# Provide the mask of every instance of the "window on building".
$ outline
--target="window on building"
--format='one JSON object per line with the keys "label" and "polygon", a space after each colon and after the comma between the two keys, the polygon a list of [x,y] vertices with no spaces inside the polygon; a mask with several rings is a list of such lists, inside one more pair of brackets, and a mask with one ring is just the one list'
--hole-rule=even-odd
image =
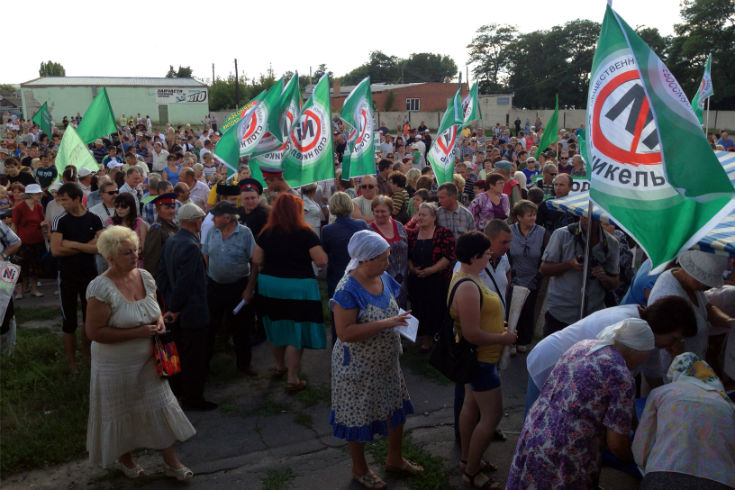
{"label": "window on building", "polygon": [[420,98],[406,98],[406,109],[407,111],[416,112],[420,111]]}

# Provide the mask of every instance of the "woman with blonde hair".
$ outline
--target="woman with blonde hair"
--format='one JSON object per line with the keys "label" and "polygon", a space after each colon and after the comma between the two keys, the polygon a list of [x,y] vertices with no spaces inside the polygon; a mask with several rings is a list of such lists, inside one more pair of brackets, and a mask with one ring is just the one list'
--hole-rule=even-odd
{"label": "woman with blonde hair", "polygon": [[86,333],[91,342],[90,408],[87,435],[87,447],[90,463],[106,467],[115,466],[129,478],[136,478],[144,474],[144,470],[133,458],[132,452],[137,448],[146,447],[161,450],[166,475],[181,481],[191,479],[194,473],[179,461],[176,455],[174,442],[189,439],[196,431],[181,409],[166,379],[158,376],[151,341],[152,337],[166,330],[156,297],[156,281],[147,271],[137,268],[138,235],[124,226],[112,226],[101,233],[97,241],[98,252],[109,262],[109,268],[90,283],[86,291],[87,303]]}

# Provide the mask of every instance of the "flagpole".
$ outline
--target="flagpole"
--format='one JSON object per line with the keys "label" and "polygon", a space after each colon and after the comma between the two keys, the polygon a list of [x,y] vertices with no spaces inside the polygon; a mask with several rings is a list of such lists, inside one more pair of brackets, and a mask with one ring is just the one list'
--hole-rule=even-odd
{"label": "flagpole", "polygon": [[585,317],[586,299],[587,297],[586,292],[588,283],[589,263],[591,232],[594,221],[593,218],[593,203],[590,198],[587,213],[588,221],[585,245],[583,269],[583,278],[581,290],[580,315],[579,318],[581,319]]}
{"label": "flagpole", "polygon": [[710,97],[708,97],[707,100],[707,110],[705,128],[705,136],[708,140],[709,142],[708,135],[709,113],[710,109]]}

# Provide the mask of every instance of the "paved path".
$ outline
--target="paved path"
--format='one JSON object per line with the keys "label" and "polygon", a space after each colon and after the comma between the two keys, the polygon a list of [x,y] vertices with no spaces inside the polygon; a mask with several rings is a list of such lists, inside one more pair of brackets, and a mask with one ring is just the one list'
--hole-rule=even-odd
{"label": "paved path", "polygon": [[[263,489],[263,481],[290,476],[283,488],[306,489],[353,489],[362,488],[350,481],[350,457],[344,442],[332,437],[329,424],[329,354],[325,351],[306,351],[302,368],[309,381],[310,388],[295,397],[286,396],[282,383],[269,379],[268,370],[274,365],[269,347],[263,343],[254,349],[254,365],[258,366],[259,376],[255,378],[237,377],[208,388],[207,397],[220,403],[220,409],[210,412],[187,412],[198,434],[179,446],[179,456],[197,475],[186,487],[193,489]],[[416,413],[408,418],[406,429],[413,444],[441,458],[450,475],[449,483],[458,489],[462,487],[459,470],[455,470],[459,455],[453,436],[453,386],[439,384],[404,367],[404,372]],[[2,484],[4,489],[117,488],[181,488],[179,484],[164,478],[161,473],[160,459],[156,452],[145,452],[137,458],[152,476],[134,484],[117,473],[92,468],[83,460],[51,468],[33,471],[8,478]],[[525,356],[517,356],[502,376],[506,415],[500,424],[509,441],[492,443],[486,457],[500,467],[496,478],[503,479],[507,474],[521,425],[526,385]],[[609,489],[637,489],[637,482],[626,474],[605,468],[600,486]],[[21,300],[19,307],[48,306],[56,303],[50,288],[44,287],[45,298]],[[410,488],[408,480],[397,480],[385,474],[379,461],[372,467],[389,482],[389,488]],[[218,370],[230,367],[222,365],[224,358],[219,357],[214,365]]]}

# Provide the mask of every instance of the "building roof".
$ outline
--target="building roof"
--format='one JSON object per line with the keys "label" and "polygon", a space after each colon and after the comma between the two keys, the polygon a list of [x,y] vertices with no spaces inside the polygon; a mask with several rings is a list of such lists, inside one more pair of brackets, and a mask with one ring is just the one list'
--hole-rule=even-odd
{"label": "building roof", "polygon": [[43,87],[88,86],[104,86],[108,87],[115,86],[138,87],[205,87],[206,84],[193,78],[175,78],[153,77],[42,77],[22,83],[21,87],[28,88]]}

